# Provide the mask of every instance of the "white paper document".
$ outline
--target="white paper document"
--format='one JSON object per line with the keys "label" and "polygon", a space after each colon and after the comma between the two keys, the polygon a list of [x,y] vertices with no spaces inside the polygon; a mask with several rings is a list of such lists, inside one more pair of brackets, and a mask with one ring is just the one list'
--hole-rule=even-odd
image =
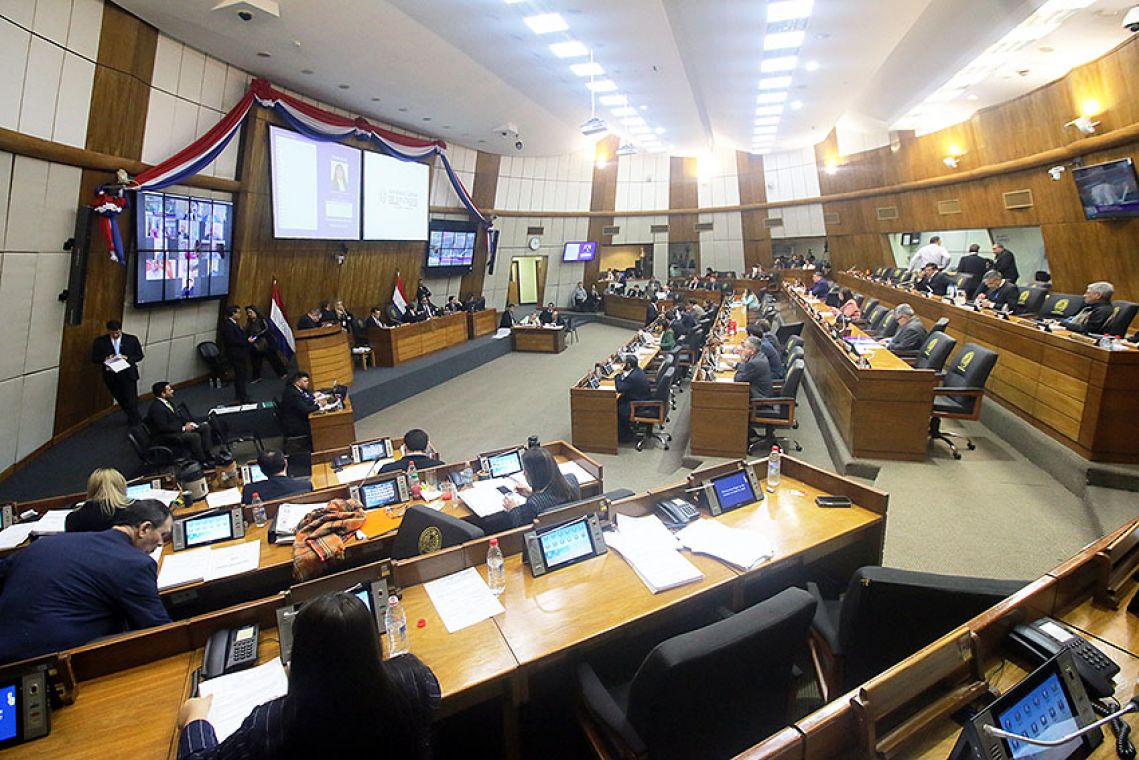
{"label": "white paper document", "polygon": [[617,551],[628,563],[653,594],[703,579],[703,573],[677,550],[641,545],[637,540],[622,536],[618,530],[605,535],[607,546]]}
{"label": "white paper document", "polygon": [[376,461],[363,462],[356,464],[346,466],[336,473],[337,480],[340,485],[351,484],[362,480],[370,474],[376,474],[387,463],[395,460],[389,458]]}
{"label": "white paper document", "polygon": [[677,537],[671,533],[657,515],[650,515],[642,517],[634,517],[619,513],[616,518],[617,528],[622,538],[626,540],[628,546],[631,542],[635,548],[647,550],[678,550],[683,547]]}
{"label": "white paper document", "polygon": [[105,366],[112,371],[116,373],[129,369],[131,365],[127,360],[120,357],[108,357],[104,362]]}
{"label": "white paper document", "polygon": [[504,612],[504,608],[474,567],[424,584],[425,589],[441,619],[449,632],[453,633]]}
{"label": "white paper document", "polygon": [[241,489],[236,487],[208,493],[207,492],[206,499],[207,505],[212,509],[239,505],[241,502]]}
{"label": "white paper document", "polygon": [[218,740],[222,742],[237,730],[255,707],[285,695],[288,687],[286,672],[279,658],[275,658],[259,666],[200,682],[198,693],[202,696],[214,695],[207,718],[213,726]]}
{"label": "white paper document", "polygon": [[43,513],[39,520],[33,524],[34,532],[40,535],[52,534],[65,532],[65,525],[66,517],[70,514],[71,510],[51,510]]}
{"label": "white paper document", "polygon": [[595,482],[596,478],[575,462],[565,462],[558,465],[560,471],[565,475],[573,474],[576,478],[579,485]]}
{"label": "white paper document", "polygon": [[24,542],[36,527],[36,523],[21,523],[0,531],[0,550],[12,549]]}
{"label": "white paper document", "polygon": [[204,580],[208,581],[237,574],[256,570],[259,564],[261,541],[248,541],[242,543],[221,547],[211,547],[210,563]]}
{"label": "white paper document", "polygon": [[141,499],[154,499],[160,501],[169,508],[171,503],[181,495],[180,491],[164,489],[148,488],[139,491],[135,498],[136,500]]}
{"label": "white paper document", "polygon": [[499,485],[513,490],[513,482],[506,478],[493,478],[474,483],[469,487],[458,492],[460,498],[479,518],[504,511],[503,500],[506,495],[499,490]]}
{"label": "white paper document", "polygon": [[209,547],[197,549],[164,555],[158,571],[157,586],[160,590],[203,580],[209,568],[211,551]]}
{"label": "white paper document", "polygon": [[278,507],[275,525],[275,530],[278,536],[285,534],[290,535],[295,534],[300,521],[305,515],[319,507],[319,504],[308,504],[284,503]]}
{"label": "white paper document", "polygon": [[730,527],[712,519],[701,519],[693,522],[677,533],[677,537],[690,550],[714,557],[744,570],[749,570],[763,561],[771,558],[774,554],[774,547],[760,533]]}

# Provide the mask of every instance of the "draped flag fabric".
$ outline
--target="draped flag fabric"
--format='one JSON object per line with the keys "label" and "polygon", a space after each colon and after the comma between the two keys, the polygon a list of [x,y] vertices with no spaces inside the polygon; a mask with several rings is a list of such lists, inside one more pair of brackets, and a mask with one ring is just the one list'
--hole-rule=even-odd
{"label": "draped flag fabric", "polygon": [[97,215],[100,231],[112,260],[125,266],[127,262],[117,218],[127,205],[127,198],[122,193],[114,194],[100,188],[91,206],[93,212]]}
{"label": "draped flag fabric", "polygon": [[408,306],[408,302],[401,274],[397,270],[395,285],[393,291],[392,301],[402,317]]}
{"label": "draped flag fabric", "polygon": [[290,358],[295,352],[295,340],[278,286],[277,281],[273,280],[269,320],[269,328],[276,340],[277,345],[286,358]]}

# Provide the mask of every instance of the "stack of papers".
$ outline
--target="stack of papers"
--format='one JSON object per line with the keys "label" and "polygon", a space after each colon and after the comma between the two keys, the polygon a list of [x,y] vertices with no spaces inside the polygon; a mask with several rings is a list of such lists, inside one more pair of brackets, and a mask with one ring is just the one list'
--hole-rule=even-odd
{"label": "stack of papers", "polygon": [[750,570],[761,562],[774,556],[774,547],[760,534],[750,531],[729,527],[715,520],[701,519],[693,522],[677,533],[676,537],[690,550],[714,557],[744,570]]}
{"label": "stack of papers", "polygon": [[452,633],[490,618],[505,611],[498,599],[490,590],[474,567],[424,584],[425,589],[447,630]]}
{"label": "stack of papers", "polygon": [[27,540],[35,528],[37,523],[21,523],[0,531],[0,550],[5,550],[15,548]]}
{"label": "stack of papers", "polygon": [[181,491],[155,488],[146,488],[139,491],[135,498],[138,499],[154,499],[159,501],[168,507],[181,495]]}
{"label": "stack of papers", "polygon": [[250,541],[221,548],[205,547],[164,556],[158,573],[157,586],[160,590],[199,581],[208,581],[255,570],[259,567],[260,555],[260,541]]}
{"label": "stack of papers", "polygon": [[596,478],[575,462],[565,462],[558,465],[560,471],[565,475],[573,474],[576,478],[579,485],[595,482]]}
{"label": "stack of papers", "polygon": [[392,462],[395,459],[387,458],[374,461],[362,462],[344,467],[336,473],[337,480],[340,485],[351,484],[362,480],[370,474],[374,474],[379,472],[385,464]]}
{"label": "stack of papers", "polygon": [[200,682],[199,695],[204,697],[212,695],[213,699],[207,718],[214,728],[218,741],[222,742],[236,731],[255,707],[285,695],[288,687],[287,675],[279,658],[274,658],[262,665]]}
{"label": "stack of papers", "polygon": [[206,498],[207,505],[212,509],[235,506],[240,504],[242,491],[237,486],[219,491],[207,493]]}
{"label": "stack of papers", "polygon": [[459,497],[479,518],[504,511],[503,501],[506,494],[499,490],[500,485],[513,491],[513,481],[507,478],[491,478],[491,479],[475,482],[469,487],[458,492]]}
{"label": "stack of papers", "polygon": [[65,532],[65,520],[71,510],[63,509],[65,510],[51,510],[42,514],[38,521],[31,524],[33,532],[39,535],[44,535],[61,533]]}
{"label": "stack of papers", "polygon": [[292,544],[295,536],[297,527],[301,519],[310,512],[319,507],[319,504],[306,504],[284,503],[279,505],[274,524],[274,528],[276,536],[275,544]]}
{"label": "stack of papers", "polygon": [[703,579],[705,575],[679,552],[680,543],[655,515],[637,518],[624,515],[617,515],[617,530],[605,533],[606,543],[623,557],[652,592],[656,593]]}

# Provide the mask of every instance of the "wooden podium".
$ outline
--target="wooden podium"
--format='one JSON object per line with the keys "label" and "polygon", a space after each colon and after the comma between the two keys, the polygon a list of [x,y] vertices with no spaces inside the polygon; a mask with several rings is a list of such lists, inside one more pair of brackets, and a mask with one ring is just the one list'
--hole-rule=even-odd
{"label": "wooden podium", "polygon": [[313,389],[329,388],[338,383],[344,385],[352,386],[354,377],[352,359],[347,333],[338,325],[329,325],[307,330],[298,329],[294,331],[298,368],[310,374]]}

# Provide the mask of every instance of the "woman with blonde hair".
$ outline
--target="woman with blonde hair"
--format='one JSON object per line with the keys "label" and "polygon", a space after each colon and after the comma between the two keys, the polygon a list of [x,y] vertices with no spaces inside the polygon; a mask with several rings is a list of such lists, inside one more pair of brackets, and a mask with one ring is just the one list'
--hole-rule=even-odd
{"label": "woman with blonde hair", "polygon": [[89,476],[86,493],[86,499],[79,508],[71,512],[65,520],[65,531],[70,532],[90,532],[106,530],[112,528],[117,510],[127,506],[131,501],[126,494],[127,485],[124,476],[115,468],[98,468]]}

